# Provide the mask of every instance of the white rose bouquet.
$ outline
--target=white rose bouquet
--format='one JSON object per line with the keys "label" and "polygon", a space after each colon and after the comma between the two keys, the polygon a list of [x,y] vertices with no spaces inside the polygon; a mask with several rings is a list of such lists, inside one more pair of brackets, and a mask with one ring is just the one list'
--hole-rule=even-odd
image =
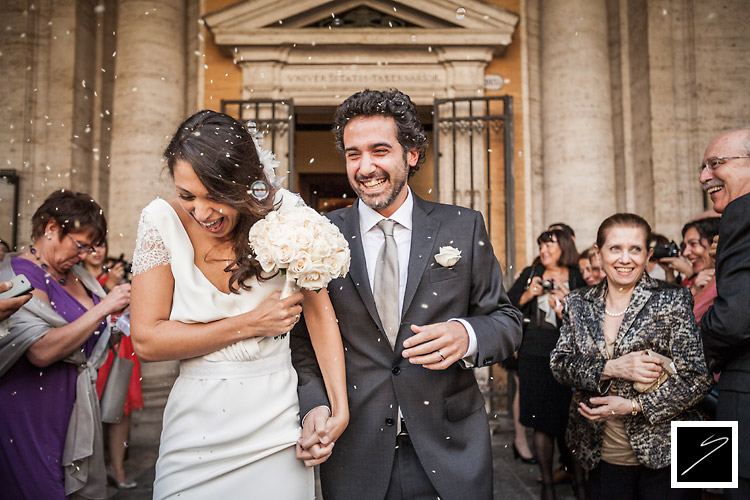
{"label": "white rose bouquet", "polygon": [[307,206],[292,206],[270,212],[266,217],[253,225],[249,233],[249,240],[258,261],[265,272],[272,273],[279,271],[286,276],[286,283],[280,297],[287,297],[300,288],[319,291],[333,279],[345,276],[349,270],[350,252],[347,242],[336,226],[325,217]]}

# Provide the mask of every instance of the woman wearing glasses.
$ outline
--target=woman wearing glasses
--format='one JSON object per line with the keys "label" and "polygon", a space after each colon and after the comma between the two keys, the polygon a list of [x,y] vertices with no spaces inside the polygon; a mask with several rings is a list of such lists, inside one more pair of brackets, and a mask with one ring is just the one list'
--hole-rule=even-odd
{"label": "woman wearing glasses", "polygon": [[97,369],[106,359],[108,334],[104,320],[111,313],[122,310],[130,302],[130,284],[118,285],[107,296],[92,275],[78,264],[106,236],[106,223],[100,207],[89,195],[61,190],[52,193],[36,211],[32,219],[32,245],[22,253],[5,259],[0,266],[0,279],[8,281],[18,274],[24,274],[33,287],[33,298],[6,322],[0,334],[0,468],[3,472],[3,496],[9,498],[59,499],[79,495],[86,498],[104,498],[106,494],[105,473],[98,405],[94,383]]}

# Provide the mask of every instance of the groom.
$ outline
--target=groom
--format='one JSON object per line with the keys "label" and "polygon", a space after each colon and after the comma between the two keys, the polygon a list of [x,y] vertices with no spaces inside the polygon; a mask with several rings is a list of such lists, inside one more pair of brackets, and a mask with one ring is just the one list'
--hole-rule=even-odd
{"label": "groom", "polygon": [[337,146],[345,155],[348,179],[359,199],[352,206],[328,214],[349,243],[352,257],[349,275],[330,282],[328,289],[338,320],[344,346],[350,414],[350,425],[333,447],[324,431],[329,412],[325,388],[303,321],[292,333],[293,360],[299,376],[300,414],[305,417],[297,455],[309,465],[320,463],[324,500],[435,499],[492,499],[492,461],[489,429],[483,399],[471,368],[489,365],[509,357],[520,344],[521,314],[511,305],[502,284],[502,275],[480,213],[469,209],[423,201],[412,192],[407,182],[425,156],[426,136],[411,98],[396,90],[378,91],[366,90],[350,96],[336,110],[333,127]]}

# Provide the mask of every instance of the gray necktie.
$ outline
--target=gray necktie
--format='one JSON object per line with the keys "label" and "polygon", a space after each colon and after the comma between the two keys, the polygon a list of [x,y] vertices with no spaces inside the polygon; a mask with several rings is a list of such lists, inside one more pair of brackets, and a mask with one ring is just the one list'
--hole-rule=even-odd
{"label": "gray necktie", "polygon": [[400,324],[399,307],[399,271],[397,246],[393,234],[395,222],[384,218],[376,225],[384,232],[385,240],[379,252],[375,270],[373,294],[377,310],[391,347],[394,348]]}

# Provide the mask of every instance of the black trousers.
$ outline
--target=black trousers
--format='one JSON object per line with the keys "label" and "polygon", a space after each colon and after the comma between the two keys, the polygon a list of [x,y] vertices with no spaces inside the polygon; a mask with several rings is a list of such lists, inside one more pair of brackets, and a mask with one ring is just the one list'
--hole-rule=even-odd
{"label": "black trousers", "polygon": [[671,489],[670,467],[659,469],[652,469],[642,466],[620,466],[601,461],[598,466],[589,472],[588,489],[590,500],[701,500],[701,489]]}
{"label": "black trousers", "polygon": [[408,435],[399,435],[396,442],[397,446],[389,486],[384,500],[435,500],[438,496],[437,492],[430,481],[420,462],[412,443]]}

